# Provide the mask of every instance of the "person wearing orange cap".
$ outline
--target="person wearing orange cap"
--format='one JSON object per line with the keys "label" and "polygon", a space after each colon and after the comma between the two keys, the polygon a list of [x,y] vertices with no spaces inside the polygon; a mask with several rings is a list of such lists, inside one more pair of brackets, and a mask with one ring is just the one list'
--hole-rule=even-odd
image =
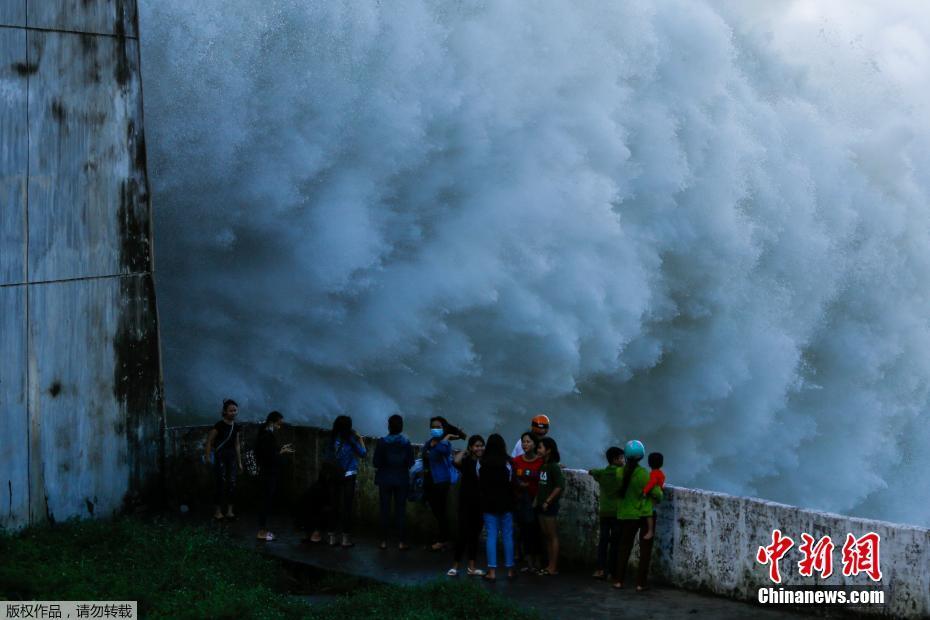
{"label": "person wearing orange cap", "polygon": [[[550,423],[549,417],[543,414],[538,414],[532,418],[530,432],[534,434],[537,442],[548,434]],[[516,458],[524,454],[522,439],[518,439],[511,454],[511,458]]]}

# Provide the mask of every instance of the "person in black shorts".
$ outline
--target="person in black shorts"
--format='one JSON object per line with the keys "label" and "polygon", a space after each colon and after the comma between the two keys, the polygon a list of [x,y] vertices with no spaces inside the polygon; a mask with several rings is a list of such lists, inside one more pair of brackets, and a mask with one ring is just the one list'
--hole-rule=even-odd
{"label": "person in black shorts", "polygon": [[560,456],[556,442],[547,436],[539,441],[537,452],[543,458],[544,464],[540,470],[539,491],[536,497],[536,508],[546,548],[548,559],[548,566],[539,571],[539,575],[558,575],[559,542],[557,524],[557,517],[560,506],[560,499],[565,487],[565,480],[560,463]]}
{"label": "person in black shorts", "polygon": [[238,404],[231,399],[223,400],[222,419],[215,424],[208,434],[205,446],[204,462],[213,466],[215,486],[215,506],[214,519],[218,520],[235,518],[234,505],[237,474],[243,471],[239,434],[241,426],[235,422],[238,411]]}

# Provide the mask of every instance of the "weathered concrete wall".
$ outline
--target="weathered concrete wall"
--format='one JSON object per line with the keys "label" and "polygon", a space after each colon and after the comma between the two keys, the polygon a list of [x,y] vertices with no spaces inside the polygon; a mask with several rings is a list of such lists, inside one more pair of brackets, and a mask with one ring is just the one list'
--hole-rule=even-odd
{"label": "weathered concrete wall", "polygon": [[[652,576],[683,588],[710,592],[734,598],[755,601],[759,587],[770,587],[768,568],[754,561],[757,548],[771,543],[772,529],[779,528],[796,543],[780,564],[784,585],[815,585],[814,578],[801,578],[798,572],[800,536],[803,531],[817,538],[830,534],[836,545],[833,576],[825,580],[815,579],[819,585],[842,586],[874,586],[867,576],[843,577],[841,551],[847,532],[859,536],[876,531],[881,537],[880,560],[887,605],[857,610],[896,617],[930,617],[930,530],[921,528],[818,512],[761,500],[669,486],[666,500],[658,507],[657,542],[654,548]],[[562,557],[572,564],[589,564],[594,560],[597,541],[597,485],[586,472],[568,469],[568,483],[559,520]],[[169,428],[167,451],[169,494],[176,503],[209,504],[212,496],[210,470],[199,461],[208,427]],[[293,508],[297,497],[314,481],[319,467],[320,452],[329,433],[316,428],[284,426],[281,441],[294,443],[297,452],[286,471],[280,499],[283,505]],[[358,520],[373,532],[377,525],[377,495],[369,459],[360,466]],[[407,504],[410,530],[426,540],[436,532],[431,514],[420,504]],[[242,480],[241,504],[255,506],[255,478],[247,475]],[[242,445],[244,452],[251,447],[258,425],[248,425]],[[366,445],[372,450],[376,441],[367,438]]]}
{"label": "weathered concrete wall", "polygon": [[149,195],[146,170],[135,0],[19,0],[0,3],[0,488],[0,528],[14,528],[51,519],[112,514],[127,498],[157,487],[163,414],[153,277]]}

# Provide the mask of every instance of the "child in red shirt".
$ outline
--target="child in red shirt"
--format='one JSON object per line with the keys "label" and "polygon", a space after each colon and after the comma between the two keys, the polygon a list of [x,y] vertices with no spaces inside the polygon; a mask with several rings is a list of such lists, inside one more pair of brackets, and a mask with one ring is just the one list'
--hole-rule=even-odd
{"label": "child in red shirt", "polygon": [[[649,480],[643,490],[643,495],[647,496],[652,489],[656,486],[664,490],[664,486],[666,478],[664,473],[661,469],[664,463],[664,458],[661,453],[655,452],[648,455],[648,463],[651,469]],[[654,509],[652,516],[647,518],[648,527],[648,531],[643,537],[644,540],[649,540],[653,538],[655,530],[656,513]]]}
{"label": "child in red shirt", "polygon": [[514,516],[518,526],[518,549],[528,564],[521,571],[534,571],[540,568],[540,558],[542,551],[542,541],[539,523],[533,507],[539,488],[540,471],[544,463],[543,458],[537,455],[538,438],[535,434],[528,432],[522,435],[521,440],[522,454],[513,459],[514,479],[516,488],[517,502]]}

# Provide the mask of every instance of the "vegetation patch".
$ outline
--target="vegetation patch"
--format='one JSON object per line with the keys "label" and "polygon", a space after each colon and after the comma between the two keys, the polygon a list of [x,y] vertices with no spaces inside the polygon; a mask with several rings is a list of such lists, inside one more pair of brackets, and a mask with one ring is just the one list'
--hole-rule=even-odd
{"label": "vegetation patch", "polygon": [[[0,534],[0,600],[137,600],[142,618],[309,618],[313,619],[376,618],[415,618],[419,620],[459,618],[499,618],[520,620],[538,617],[475,583],[440,581],[409,587],[374,585],[359,579],[305,570],[276,561],[244,547],[223,531],[181,524],[168,520],[125,517],[112,520],[76,521],[27,529],[16,534]],[[311,605],[294,594],[339,594],[333,602]]]}

